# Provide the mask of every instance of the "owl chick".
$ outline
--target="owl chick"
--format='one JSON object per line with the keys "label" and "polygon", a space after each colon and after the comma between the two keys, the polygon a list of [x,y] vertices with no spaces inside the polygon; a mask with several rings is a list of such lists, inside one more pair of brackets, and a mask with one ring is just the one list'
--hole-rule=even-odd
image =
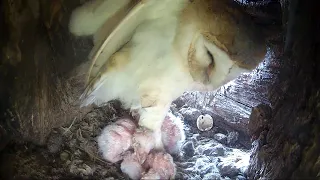
{"label": "owl chick", "polygon": [[176,167],[173,161],[173,159],[171,155],[167,153],[159,152],[153,152],[155,153],[151,153],[148,158],[147,165],[145,166],[149,167],[149,168],[148,172],[143,175],[141,179],[141,180],[156,179],[172,179],[175,177],[176,171]]}
{"label": "owl chick", "polygon": [[168,113],[163,122],[161,129],[162,142],[166,151],[171,154],[179,154],[181,146],[185,139],[184,128],[181,120],[177,117],[170,113]]}
{"label": "owl chick", "polygon": [[102,131],[102,132],[97,138],[98,145],[103,157],[108,161],[114,163],[119,161],[123,159],[123,155],[128,149],[132,147],[132,138],[136,128],[135,124],[130,120],[128,119],[121,119],[116,122],[115,123],[105,127]]}
{"label": "owl chick", "polygon": [[176,167],[170,154],[161,152],[152,152],[148,155],[146,160],[142,163],[137,156],[136,153],[129,152],[125,155],[124,159],[121,164],[121,169],[123,173],[124,173],[132,179],[172,179],[175,175],[176,171]]}
{"label": "owl chick", "polygon": [[161,138],[161,125],[169,109],[170,103],[185,91],[196,90],[214,90],[243,73],[254,69],[264,58],[266,52],[265,39],[261,30],[255,27],[248,16],[242,11],[240,6],[231,0],[198,0],[194,1],[186,0],[136,0],[132,1],[126,0],[95,0],[76,9],[71,17],[70,24],[70,31],[75,35],[93,35],[95,45],[89,57],[92,61],[88,75],[86,90],[81,97],[83,107],[92,104],[100,105],[114,99],[119,99],[127,109],[139,111],[139,125],[149,129],[154,133],[156,149],[163,149]]}

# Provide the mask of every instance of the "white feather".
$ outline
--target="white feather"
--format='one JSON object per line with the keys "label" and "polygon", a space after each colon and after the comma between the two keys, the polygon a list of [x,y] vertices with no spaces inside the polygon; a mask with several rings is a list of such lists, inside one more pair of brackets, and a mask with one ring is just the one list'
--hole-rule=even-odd
{"label": "white feather", "polygon": [[[139,26],[131,41],[134,46],[131,50],[129,64],[124,67],[121,72],[112,72],[104,74],[100,81],[95,83],[95,90],[89,95],[95,97],[95,103],[98,104],[109,101],[113,99],[122,99],[128,107],[135,106],[140,106],[140,95],[144,92],[150,94],[154,93],[162,97],[163,101],[165,102],[179,96],[183,92],[185,87],[192,81],[191,77],[185,76],[186,72],[181,66],[179,57],[175,55],[172,45],[175,33],[177,22],[177,17],[173,15],[171,16],[167,16],[156,21],[149,20]],[[177,84],[181,84],[181,89],[176,88]],[[91,103],[92,102],[86,102],[83,104]]]}
{"label": "white feather", "polygon": [[85,36],[92,35],[102,26],[104,22],[124,6],[128,4],[131,0],[93,0],[87,2],[83,5],[75,9],[72,13],[69,24],[69,31],[73,34],[77,36]]}
{"label": "white feather", "polygon": [[140,2],[136,5],[135,5],[131,11],[125,17],[115,28],[102,44],[97,44],[90,53],[89,57],[92,58],[92,63],[90,67],[87,82],[90,83],[90,81],[96,77],[99,72],[100,68],[108,61],[111,55],[121,48],[124,44],[128,42],[133,34],[138,25],[143,22],[144,19],[146,19],[146,15],[144,9],[146,5],[142,2]]}
{"label": "white feather", "polygon": [[[92,59],[92,64],[90,68],[89,73],[88,82],[89,82],[96,77],[100,69],[109,59],[112,54],[118,50],[122,46],[129,41],[138,26],[145,21],[155,21],[155,19],[161,19],[167,16],[175,16],[180,11],[184,4],[184,0],[177,0],[173,1],[169,0],[164,0],[160,1],[156,0],[151,0],[147,1],[141,1],[133,7],[133,8],[102,44],[101,47],[98,42],[90,53],[89,58]],[[95,41],[101,41],[97,37]]]}

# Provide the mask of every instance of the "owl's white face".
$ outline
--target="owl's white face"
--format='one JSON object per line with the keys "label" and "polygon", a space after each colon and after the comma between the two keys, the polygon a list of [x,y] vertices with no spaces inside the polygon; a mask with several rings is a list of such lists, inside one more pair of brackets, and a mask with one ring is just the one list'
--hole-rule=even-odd
{"label": "owl's white face", "polygon": [[200,74],[202,76],[198,76],[199,79],[195,79],[201,82],[205,85],[207,90],[214,90],[234,79],[241,74],[249,71],[248,69],[242,68],[237,65],[235,61],[232,60],[230,56],[214,44],[205,39],[203,36],[199,36],[198,41],[194,47],[195,52],[193,56],[191,54],[190,60],[193,59],[193,61],[200,62],[202,70],[195,72]]}
{"label": "owl's white face", "polygon": [[180,37],[185,37],[180,39],[177,38],[176,44],[178,48],[177,49],[182,57],[183,59],[187,59],[186,65],[189,68],[190,74],[197,85],[191,89],[198,90],[213,91],[232,80],[243,73],[249,72],[250,70],[238,66],[235,61],[233,61],[229,55],[218,47],[213,43],[205,39],[203,35],[196,31],[192,31],[192,27],[183,30]]}
{"label": "owl's white face", "polygon": [[242,73],[249,72],[257,66],[263,59],[266,53],[266,49],[263,37],[259,36],[258,30],[249,21],[247,17],[235,9],[226,8],[226,1],[217,1],[203,0],[201,1],[194,1],[194,3],[190,3],[182,13],[180,19],[180,23],[178,27],[174,43],[176,49],[184,60],[185,65],[189,68],[190,74],[195,82],[201,83],[206,86],[205,90],[214,90],[234,79]]}

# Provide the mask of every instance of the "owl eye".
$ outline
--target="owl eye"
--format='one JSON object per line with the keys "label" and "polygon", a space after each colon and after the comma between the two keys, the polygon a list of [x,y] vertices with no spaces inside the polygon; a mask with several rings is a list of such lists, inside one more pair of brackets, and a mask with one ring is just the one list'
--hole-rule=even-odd
{"label": "owl eye", "polygon": [[211,52],[207,49],[207,53],[210,60],[210,66],[212,66],[213,68],[214,64],[214,58]]}

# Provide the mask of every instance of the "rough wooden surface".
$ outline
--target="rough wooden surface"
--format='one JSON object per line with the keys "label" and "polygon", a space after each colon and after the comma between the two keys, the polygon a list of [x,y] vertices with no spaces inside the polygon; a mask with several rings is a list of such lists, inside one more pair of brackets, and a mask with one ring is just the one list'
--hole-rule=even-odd
{"label": "rough wooden surface", "polygon": [[320,147],[319,143],[320,133],[320,112],[319,108],[320,96],[320,87],[319,83],[320,73],[320,50],[319,46],[320,40],[319,31],[320,26],[319,1],[315,0],[308,1],[298,0],[290,0],[287,12],[286,30],[285,54],[278,59],[284,64],[278,77],[279,81],[277,85],[272,88],[269,96],[273,109],[272,117],[268,121],[268,126],[255,143],[254,149],[250,164],[249,175],[250,179],[257,179],[261,178],[268,179],[320,179],[320,168],[319,164],[320,156]]}
{"label": "rough wooden surface", "polygon": [[2,91],[1,101],[8,103],[3,105],[2,110],[6,112],[1,124],[7,131],[12,130],[18,135],[37,144],[43,144],[51,130],[53,128],[69,122],[76,116],[81,116],[81,112],[77,103],[80,94],[83,88],[83,78],[86,66],[87,54],[92,45],[89,40],[76,40],[69,35],[67,25],[71,10],[79,3],[77,0],[52,0],[54,1],[38,0],[2,0],[2,13],[5,26],[1,27],[7,34],[4,45],[2,49],[1,74],[3,85],[1,87]]}

